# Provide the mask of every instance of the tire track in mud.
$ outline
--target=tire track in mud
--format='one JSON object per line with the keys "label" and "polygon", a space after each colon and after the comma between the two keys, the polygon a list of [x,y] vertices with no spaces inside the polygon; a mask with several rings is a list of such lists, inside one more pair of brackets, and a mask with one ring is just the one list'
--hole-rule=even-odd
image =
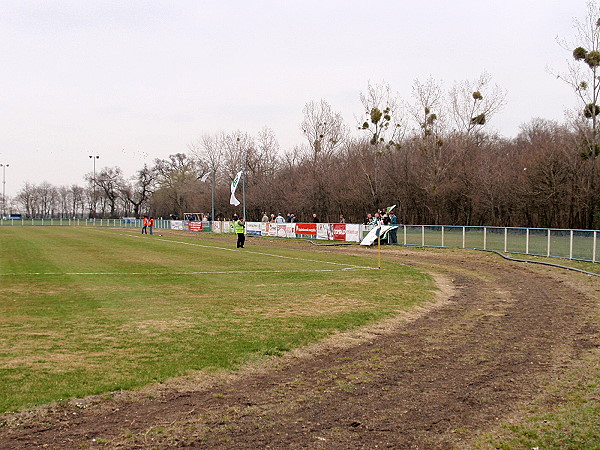
{"label": "tire track in mud", "polygon": [[[445,302],[413,319],[400,322],[386,333],[373,333],[359,343],[307,356],[282,358],[269,370],[236,376],[187,392],[166,391],[156,398],[141,397],[101,403],[88,409],[58,408],[36,423],[0,430],[0,448],[80,448],[83,443],[95,447],[126,448],[340,448],[446,448],[466,445],[470,436],[487,429],[542,393],[544,382],[567,368],[584,350],[599,346],[597,303],[598,282],[578,274],[568,276],[569,284],[555,270],[533,269],[525,265],[503,261],[494,256],[455,252],[446,253],[402,251],[386,253],[386,259],[393,258],[451,280],[455,291]],[[572,287],[584,282],[596,283],[586,294]]]}

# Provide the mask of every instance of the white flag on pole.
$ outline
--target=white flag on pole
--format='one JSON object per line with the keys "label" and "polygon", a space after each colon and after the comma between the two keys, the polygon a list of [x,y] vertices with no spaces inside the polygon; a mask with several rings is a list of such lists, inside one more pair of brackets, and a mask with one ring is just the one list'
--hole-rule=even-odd
{"label": "white flag on pole", "polygon": [[207,179],[210,173],[211,172],[207,172],[207,173],[203,175],[200,179],[201,182],[206,182]]}
{"label": "white flag on pole", "polygon": [[230,204],[237,206],[241,203],[240,202],[235,196],[235,191],[240,180],[242,175],[242,171],[239,171],[236,175],[235,179],[232,182],[231,187],[231,191]]}

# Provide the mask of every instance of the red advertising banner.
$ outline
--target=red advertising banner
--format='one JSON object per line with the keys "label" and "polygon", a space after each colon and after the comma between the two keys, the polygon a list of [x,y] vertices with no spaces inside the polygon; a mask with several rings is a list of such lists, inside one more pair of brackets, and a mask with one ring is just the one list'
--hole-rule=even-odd
{"label": "red advertising banner", "polygon": [[336,240],[345,241],[346,239],[346,224],[333,224],[333,239]]}
{"label": "red advertising banner", "polygon": [[198,232],[202,231],[202,221],[189,221],[188,226],[189,231],[193,231]]}
{"label": "red advertising banner", "polygon": [[296,234],[299,235],[312,235],[316,236],[317,232],[317,224],[313,224],[297,223],[296,226]]}

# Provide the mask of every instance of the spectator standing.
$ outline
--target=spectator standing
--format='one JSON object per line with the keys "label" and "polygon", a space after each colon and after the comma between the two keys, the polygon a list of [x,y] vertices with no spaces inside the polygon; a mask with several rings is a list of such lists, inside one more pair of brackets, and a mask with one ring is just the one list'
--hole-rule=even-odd
{"label": "spectator standing", "polygon": [[265,223],[269,222],[269,217],[266,213],[266,211],[262,217],[261,222]]}
{"label": "spectator standing", "polygon": [[316,213],[313,213],[312,216],[312,222],[315,223],[319,223],[319,220]]}
{"label": "spectator standing", "polygon": [[148,221],[148,217],[147,216],[143,216],[142,225],[143,225],[141,231],[142,234],[147,234]]}
{"label": "spectator standing", "polygon": [[152,217],[150,217],[149,221],[148,219],[148,224],[149,234],[152,235],[153,235],[153,229],[155,225],[155,219]]}
{"label": "spectator standing", "polygon": [[240,218],[234,222],[234,231],[237,235],[237,248],[244,248],[245,238],[245,222],[243,218]]}
{"label": "spectator standing", "polygon": [[[397,228],[391,229],[389,235],[390,239],[390,243],[392,244],[396,244],[398,243],[397,238]],[[390,225],[393,226],[397,226],[398,224],[397,218],[395,214],[396,213],[390,212]]]}
{"label": "spectator standing", "polygon": [[278,214],[275,220],[276,223],[285,223],[285,220],[281,214],[282,213],[278,213]]}
{"label": "spectator standing", "polygon": [[340,215],[339,219],[339,223],[343,224],[347,223],[346,222],[344,215]]}

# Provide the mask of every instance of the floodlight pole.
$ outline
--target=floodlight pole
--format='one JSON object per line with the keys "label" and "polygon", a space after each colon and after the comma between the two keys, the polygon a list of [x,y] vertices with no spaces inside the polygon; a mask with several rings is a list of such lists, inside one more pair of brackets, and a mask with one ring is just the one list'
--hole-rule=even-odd
{"label": "floodlight pole", "polygon": [[96,212],[96,164],[96,159],[99,159],[99,155],[89,155],[89,156],[93,161],[93,197],[92,201],[93,201],[94,214],[94,218],[95,218]]}
{"label": "floodlight pole", "polygon": [[3,182],[2,193],[2,217],[4,218],[6,215],[5,211],[6,209],[6,205],[5,186],[6,182],[5,178],[5,174],[6,168],[10,166],[9,164],[0,164],[0,165],[3,169],[3,179],[2,184]]}

